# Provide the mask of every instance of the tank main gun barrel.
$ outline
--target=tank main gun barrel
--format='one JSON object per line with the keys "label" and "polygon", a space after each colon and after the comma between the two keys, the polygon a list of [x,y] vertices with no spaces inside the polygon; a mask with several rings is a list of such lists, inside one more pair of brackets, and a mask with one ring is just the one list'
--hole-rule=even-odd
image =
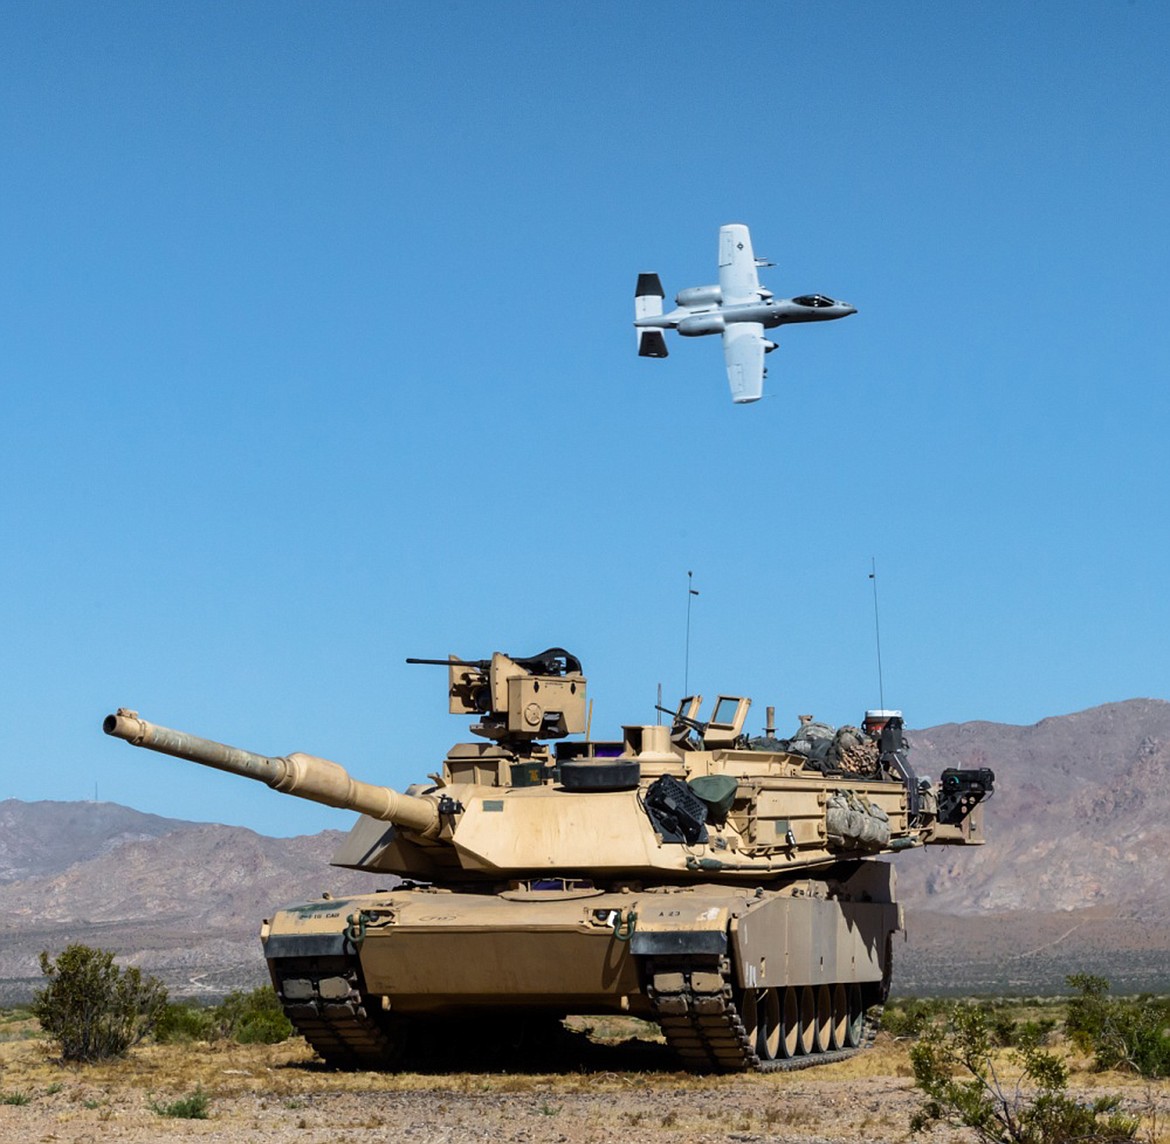
{"label": "tank main gun barrel", "polygon": [[338,763],[298,752],[285,757],[269,757],[147,722],[134,711],[121,709],[105,718],[103,732],[131,744],[263,782],[275,790],[334,807],[355,811],[429,837],[437,835],[442,824],[437,799],[404,795],[387,787],[354,780]]}

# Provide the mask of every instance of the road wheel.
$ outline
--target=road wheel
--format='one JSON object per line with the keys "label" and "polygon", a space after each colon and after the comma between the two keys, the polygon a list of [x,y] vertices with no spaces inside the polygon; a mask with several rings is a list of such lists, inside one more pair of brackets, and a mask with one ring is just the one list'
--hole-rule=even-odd
{"label": "road wheel", "polygon": [[781,1026],[780,1055],[786,1059],[799,1055],[804,1050],[801,1048],[799,990],[793,987],[785,987],[780,990]]}
{"label": "road wheel", "polygon": [[830,1050],[832,1034],[832,1002],[830,986],[823,984],[815,988],[816,1006],[816,1026],[815,1030],[816,1052],[826,1052]]}
{"label": "road wheel", "polygon": [[846,1036],[846,1043],[848,1047],[855,1048],[860,1046],[863,1033],[865,1012],[860,985],[854,983],[849,986],[847,992],[848,996]]}
{"label": "road wheel", "polygon": [[762,1060],[773,1060],[781,1055],[782,1027],[781,1012],[781,989],[770,988],[762,991],[759,1006],[761,1014],[757,1044],[757,1053]]}
{"label": "road wheel", "polygon": [[834,1051],[847,1047],[848,1006],[846,989],[843,984],[839,983],[832,987],[832,1024],[831,1047]]}
{"label": "road wheel", "polygon": [[801,1054],[807,1054],[816,1051],[816,1002],[813,988],[807,985],[800,988],[800,1018],[801,1040]]}

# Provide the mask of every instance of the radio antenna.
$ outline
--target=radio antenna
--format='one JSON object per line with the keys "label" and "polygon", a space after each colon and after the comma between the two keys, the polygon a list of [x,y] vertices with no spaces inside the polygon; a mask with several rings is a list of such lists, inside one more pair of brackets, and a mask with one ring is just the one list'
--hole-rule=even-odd
{"label": "radio antenna", "polygon": [[881,709],[885,709],[882,670],[878,597],[876,570],[876,559],[871,556],[871,571],[869,575],[873,588],[874,613],[875,619],[875,634],[879,687],[879,704]]}
{"label": "radio antenna", "polygon": [[692,597],[697,597],[700,593],[692,587],[693,571],[687,570],[688,580],[687,611],[686,620],[686,637],[684,671],[684,697],[689,696],[689,652]]}

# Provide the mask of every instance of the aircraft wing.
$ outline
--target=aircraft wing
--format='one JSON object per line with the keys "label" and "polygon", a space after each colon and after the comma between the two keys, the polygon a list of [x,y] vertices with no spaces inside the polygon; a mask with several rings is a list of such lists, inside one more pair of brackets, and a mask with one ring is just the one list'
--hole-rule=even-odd
{"label": "aircraft wing", "polygon": [[729,224],[721,227],[719,234],[719,282],[723,305],[758,301],[759,278],[748,226],[741,224]]}
{"label": "aircraft wing", "polygon": [[763,324],[756,322],[740,322],[729,325],[722,335],[724,356],[733,403],[749,403],[760,399],[763,392],[765,341],[763,334]]}

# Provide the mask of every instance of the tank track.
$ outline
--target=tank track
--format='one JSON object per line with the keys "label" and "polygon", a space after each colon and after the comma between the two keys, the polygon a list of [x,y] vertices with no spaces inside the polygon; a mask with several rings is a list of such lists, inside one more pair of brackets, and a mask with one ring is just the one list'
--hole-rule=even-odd
{"label": "tank track", "polygon": [[689,1070],[703,1072],[754,1071],[764,1073],[798,1070],[847,1059],[869,1047],[877,1033],[882,1003],[868,1008],[858,1046],[762,1060],[749,1036],[736,1004],[729,962],[724,957],[717,965],[710,962],[651,964],[648,968],[648,991],[654,1016],[668,1043]]}
{"label": "tank track", "polygon": [[[688,1069],[696,1072],[793,1071],[847,1059],[869,1047],[876,1035],[889,980],[889,959],[878,1002],[867,1009],[858,1046],[762,1060],[752,1043],[735,1000],[729,961],[725,958],[716,964],[709,961],[652,963],[647,966],[647,991],[653,1014],[669,1045]],[[284,1013],[296,1030],[328,1065],[345,1069],[388,1070],[400,1064],[404,1048],[403,1023],[387,1014],[368,1011],[357,960],[342,958],[281,959],[271,966]]]}
{"label": "tank track", "polygon": [[395,1036],[394,1021],[389,1016],[368,1011],[356,960],[310,958],[306,959],[282,959],[273,965],[273,973],[284,1012],[297,1031],[328,1064],[341,1068],[379,1070],[393,1067],[402,1055],[402,1036]]}

